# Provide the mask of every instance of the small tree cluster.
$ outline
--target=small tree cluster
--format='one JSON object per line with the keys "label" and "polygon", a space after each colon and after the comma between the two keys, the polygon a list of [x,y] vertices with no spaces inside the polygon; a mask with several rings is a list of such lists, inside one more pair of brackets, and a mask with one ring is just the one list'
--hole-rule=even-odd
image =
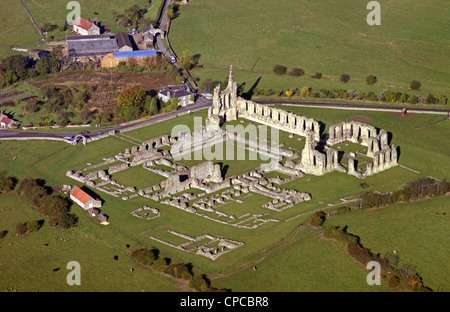
{"label": "small tree cluster", "polygon": [[410,88],[413,90],[419,90],[421,86],[421,83],[419,81],[413,80],[410,85]]}
{"label": "small tree cluster", "polygon": [[310,224],[315,227],[321,227],[325,221],[326,214],[324,212],[320,211],[316,211],[310,220]]}
{"label": "small tree cluster", "polygon": [[282,75],[286,74],[287,70],[287,67],[279,64],[275,65],[273,69],[274,73],[278,75]]}
{"label": "small tree cluster", "polygon": [[388,287],[395,289],[401,286],[401,290],[430,291],[430,289],[424,286],[420,276],[413,267],[405,265],[401,267],[397,267],[398,261],[397,256],[392,254],[380,255],[381,254],[374,255],[369,249],[364,247],[361,243],[359,237],[356,236],[347,232],[346,227],[334,226],[324,226],[323,231],[324,237],[338,241],[346,246],[349,256],[361,264],[365,266],[371,261],[376,261],[380,264],[381,270],[381,277],[388,281]]}
{"label": "small tree cluster", "polygon": [[17,191],[19,195],[30,200],[33,203],[34,207],[42,216],[50,218],[49,225],[52,226],[56,226],[67,229],[77,224],[78,220],[77,216],[71,213],[69,208],[70,204],[66,199],[58,195],[52,194],[50,190],[36,180],[28,178],[24,178],[19,184]]}
{"label": "small tree cluster", "polygon": [[177,278],[188,280],[191,287],[199,291],[209,292],[212,291],[218,291],[218,289],[211,287],[210,282],[205,275],[197,275],[192,272],[192,265],[183,263],[171,263],[171,258],[161,258],[159,255],[159,250],[155,249],[147,249],[143,248],[133,251],[130,255],[135,261],[145,266],[150,267],[159,272],[165,273]]}
{"label": "small tree cluster", "polygon": [[367,85],[374,85],[377,81],[377,77],[373,75],[370,75],[366,77],[366,81]]}
{"label": "small tree cluster", "polygon": [[302,76],[306,73],[305,72],[303,69],[299,68],[293,68],[289,74],[293,76]]}
{"label": "small tree cluster", "polygon": [[406,201],[442,195],[450,191],[450,183],[446,181],[440,181],[429,178],[419,178],[419,179],[409,182],[406,186],[399,190],[389,193],[382,194],[373,192],[366,192],[359,195],[359,207],[362,209],[385,206],[391,204],[402,201]]}
{"label": "small tree cluster", "polygon": [[0,173],[0,194],[8,192],[14,189],[15,185],[15,179],[11,177],[8,177]]}
{"label": "small tree cluster", "polygon": [[342,74],[340,77],[341,82],[347,83],[350,79],[350,76],[347,74]]}

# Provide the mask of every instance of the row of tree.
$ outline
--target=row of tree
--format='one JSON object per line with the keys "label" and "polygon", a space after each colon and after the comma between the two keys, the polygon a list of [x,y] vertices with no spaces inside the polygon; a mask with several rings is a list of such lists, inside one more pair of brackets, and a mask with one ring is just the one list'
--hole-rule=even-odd
{"label": "row of tree", "polygon": [[143,266],[150,267],[155,270],[162,273],[168,274],[176,278],[184,279],[189,281],[189,286],[198,291],[207,292],[212,292],[219,291],[219,289],[211,287],[209,279],[203,273],[202,275],[194,274],[192,270],[193,268],[192,264],[178,263],[172,263],[171,259],[166,257],[162,258],[160,255],[159,250],[155,248],[151,249],[144,249],[138,249],[132,252],[130,256],[137,262]]}
{"label": "row of tree", "polygon": [[[442,95],[438,97],[431,94],[427,96],[421,96],[400,92],[386,91],[386,90],[376,93],[372,91],[368,92],[360,92],[352,90],[340,89],[331,89],[333,90],[321,89],[316,92],[313,88],[304,86],[300,89],[295,88],[279,90],[276,90],[268,88],[261,88],[263,89],[255,88],[252,95],[269,96],[291,97],[293,96],[319,98],[336,99],[365,101],[372,101],[392,103],[424,104],[435,104],[446,105],[449,103],[447,95]],[[205,84],[210,82],[205,80],[203,87],[210,86]]]}
{"label": "row of tree", "polygon": [[[0,173],[0,194],[16,191],[18,196],[28,199],[41,216],[49,219],[47,224],[51,227],[58,227],[63,229],[67,229],[76,225],[78,221],[78,217],[74,214],[70,212],[70,207],[71,203],[68,199],[53,193],[52,188],[46,186],[43,181],[29,178],[25,178],[18,183],[17,179],[13,177],[9,177]],[[44,225],[46,219],[32,220],[25,222],[16,223],[15,230],[16,235],[22,235],[37,231]],[[0,232],[0,238],[4,238],[8,233],[7,229]]]}
{"label": "row of tree", "polygon": [[430,178],[420,178],[406,184],[402,189],[394,191],[390,193],[369,192],[365,192],[359,195],[358,202],[358,208],[364,209],[384,206],[400,202],[422,199],[437,196],[443,195],[450,191],[450,182],[437,180]]}
{"label": "row of tree", "polygon": [[[283,75],[287,73],[287,67],[283,65],[278,64],[273,67],[273,72],[278,75]],[[289,75],[298,77],[302,76],[306,73],[302,68],[294,67],[289,73]],[[372,75],[368,75],[365,80],[368,85],[374,85],[378,81],[376,76]],[[420,82],[416,80],[412,80],[409,87],[413,90],[419,90],[421,86]],[[350,75],[343,73],[340,77],[340,81],[347,84],[350,80]],[[318,79],[322,79],[322,73],[317,72],[310,78]]]}
{"label": "row of tree", "polygon": [[48,224],[52,227],[58,227],[67,229],[76,225],[78,221],[78,217],[70,211],[71,203],[69,199],[53,193],[52,189],[46,186],[42,181],[29,178],[24,178],[19,184],[17,190],[18,195],[27,199],[33,204],[33,208],[37,210],[43,217],[49,218]]}
{"label": "row of tree", "polygon": [[374,261],[379,262],[381,271],[379,277],[388,282],[388,286],[393,289],[403,291],[432,291],[431,289],[425,286],[419,273],[410,265],[398,266],[398,257],[395,253],[379,254],[374,254],[367,248],[362,245],[359,237],[347,232],[347,227],[335,226],[323,226],[323,234],[325,238],[332,239],[345,245],[349,256],[361,264],[366,267],[369,262]]}

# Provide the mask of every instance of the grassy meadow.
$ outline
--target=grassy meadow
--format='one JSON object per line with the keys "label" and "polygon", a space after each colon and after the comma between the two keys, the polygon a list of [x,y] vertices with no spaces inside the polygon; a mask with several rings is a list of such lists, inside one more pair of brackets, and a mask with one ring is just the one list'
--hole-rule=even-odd
{"label": "grassy meadow", "polygon": [[[192,71],[193,76],[198,77],[200,83],[207,78],[223,81],[227,77],[230,64],[234,65],[236,82],[245,83],[246,90],[261,78],[257,87],[278,90],[308,86],[316,90],[345,88],[364,92],[391,89],[408,92],[410,83],[414,79],[422,82],[422,89],[416,94],[450,94],[450,62],[449,41],[447,29],[448,18],[443,9],[448,6],[445,0],[433,0],[425,2],[417,0],[381,2],[381,26],[369,26],[366,22],[368,0],[359,0],[350,2],[326,0],[308,1],[272,0],[262,3],[257,0],[238,1],[228,0],[220,1],[194,0],[180,10],[180,16],[173,20],[169,37],[173,49],[178,54],[187,49],[200,56],[199,63],[200,67]],[[277,63],[286,66],[288,72],[295,67],[303,68],[305,76],[293,77],[289,75],[277,76],[272,70]],[[365,78],[372,73],[379,81],[373,86],[366,86]],[[343,73],[350,75],[350,80],[347,84],[339,81]],[[309,78],[318,71],[324,75],[320,80]]]}
{"label": "grassy meadow", "polygon": [[[215,222],[139,196],[126,201],[103,193],[97,192],[104,204],[100,210],[109,216],[110,226],[99,225],[77,206],[71,208],[80,218],[80,225],[66,233],[44,226],[39,232],[20,237],[14,237],[15,223],[41,218],[25,202],[11,193],[2,195],[2,207],[5,211],[0,219],[0,230],[6,229],[10,232],[0,243],[0,247],[5,251],[2,262],[6,269],[2,282],[6,288],[14,286],[27,289],[55,290],[56,279],[61,277],[52,268],[62,267],[61,272],[69,259],[82,262],[82,267],[86,266],[86,281],[81,290],[103,291],[100,281],[107,279],[109,290],[179,290],[179,285],[148,272],[140,274],[141,270],[128,276],[132,264],[127,256],[130,251],[140,247],[157,247],[163,256],[172,258],[173,262],[187,262],[192,264],[195,272],[210,277],[214,287],[223,287],[238,291],[374,291],[387,290],[386,285],[371,289],[365,282],[367,270],[351,261],[342,246],[321,240],[317,233],[299,225],[307,223],[314,210],[331,211],[364,190],[360,183],[367,182],[371,191],[388,191],[401,188],[404,184],[421,176],[433,176],[437,178],[449,178],[449,144],[443,139],[449,131],[448,121],[434,115],[410,115],[405,119],[388,112],[356,112],[281,106],[285,109],[324,122],[325,128],[335,122],[346,120],[353,115],[365,115],[373,119],[368,122],[393,134],[390,142],[401,147],[399,163],[420,173],[398,166],[361,181],[344,173],[333,172],[321,177],[308,175],[285,184],[283,188],[294,189],[312,194],[312,200],[264,217],[277,220],[268,222],[255,229],[238,229],[232,226]],[[0,141],[0,171],[20,179],[27,177],[44,179],[48,185],[81,184],[65,176],[66,171],[85,168],[88,163],[97,164],[133,145],[117,136],[83,145],[71,146],[61,142],[31,141]],[[175,231],[194,237],[206,234],[244,242],[243,246],[220,257],[215,261],[170,247],[145,237],[142,233],[154,230],[160,227],[168,227]],[[127,136],[142,141],[164,134],[170,134],[173,126],[182,125],[194,129],[194,117],[204,117],[206,111],[202,110],[136,130],[126,132]],[[234,203],[223,207],[223,211],[237,216],[268,213],[260,206],[271,199],[256,194],[243,198],[244,204]],[[112,175],[121,183],[143,187],[153,185],[158,178],[141,168],[136,167]],[[44,282],[34,281],[26,287],[27,277],[17,282],[17,276],[26,276],[31,269],[29,263],[33,253],[39,253],[42,264],[37,270]],[[161,217],[151,220],[139,219],[129,213],[145,205],[160,209]],[[432,287],[448,288],[448,281],[433,282],[441,272],[434,268],[427,272],[418,268],[419,272],[424,274]],[[349,232],[361,236],[365,247],[383,251],[392,247],[381,242],[374,244],[356,227]],[[414,262],[405,257],[405,263],[421,264],[429,248],[435,248],[433,244],[421,244],[413,247],[421,250]],[[243,166],[235,162],[228,162],[230,175],[250,169],[255,164],[248,162]],[[375,230],[392,233],[397,222],[378,224]],[[447,199],[425,201],[435,210],[442,205],[449,205]],[[54,249],[52,241],[55,236],[72,240]],[[285,141],[288,146],[301,148],[304,143],[293,138]],[[442,228],[427,227],[426,238],[442,232]],[[43,243],[49,243],[49,249],[44,249],[45,253],[41,252]],[[10,262],[13,258],[28,259],[20,262]],[[256,265],[258,269],[257,274],[250,268]],[[112,260],[114,255],[119,255],[119,261]],[[422,231],[420,227],[415,229],[420,236]],[[411,239],[403,248],[414,243]],[[416,207],[406,203],[403,207]],[[66,286],[62,290],[73,291]],[[133,246],[127,250],[126,244]],[[409,215],[416,221],[414,214]]]}

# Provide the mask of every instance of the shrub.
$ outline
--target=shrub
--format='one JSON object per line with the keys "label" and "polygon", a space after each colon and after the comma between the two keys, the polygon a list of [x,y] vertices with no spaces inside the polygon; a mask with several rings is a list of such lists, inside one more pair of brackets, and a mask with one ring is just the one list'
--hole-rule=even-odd
{"label": "shrub", "polygon": [[295,76],[301,76],[305,74],[305,71],[303,69],[299,68],[293,68],[290,73],[290,75]]}
{"label": "shrub", "polygon": [[2,231],[0,231],[0,239],[5,238],[3,237],[7,237],[6,236],[8,232],[9,231],[4,230]]}
{"label": "shrub", "polygon": [[20,195],[29,199],[34,200],[38,199],[43,196],[47,195],[47,190],[42,186],[38,184],[36,180],[28,178],[25,178],[20,182],[18,190],[19,194]]}
{"label": "shrub", "polygon": [[308,87],[305,86],[304,88],[303,86],[299,93],[299,96],[306,97],[308,97],[311,93],[312,88]]}
{"label": "shrub", "polygon": [[419,81],[413,80],[410,85],[410,88],[413,90],[419,90],[421,86],[421,83]]}
{"label": "shrub", "polygon": [[426,98],[428,104],[434,104],[439,100],[432,95],[433,94],[429,94],[427,98],[427,100]]}
{"label": "shrub", "polygon": [[208,291],[210,287],[210,282],[205,275],[195,275],[190,279],[189,286],[197,290],[202,291]]}
{"label": "shrub", "polygon": [[133,251],[130,256],[136,260],[138,262],[143,265],[152,265],[155,261],[157,258],[157,254],[156,250],[143,249],[140,249]]}
{"label": "shrub", "polygon": [[373,255],[370,251],[370,250],[359,245],[360,244],[350,243],[352,244],[348,244],[347,249],[349,253],[354,259],[363,264],[365,264],[369,262],[373,259]]}
{"label": "shrub", "polygon": [[373,75],[370,75],[366,77],[366,81],[367,85],[372,85],[376,83],[377,81],[377,77]]}
{"label": "shrub", "polygon": [[316,211],[313,216],[310,220],[310,224],[313,226],[318,227],[322,226],[323,222],[324,224],[326,214],[325,213],[321,211]]}
{"label": "shrub", "polygon": [[25,224],[23,223],[17,223],[16,226],[16,234],[18,235],[22,235],[26,233],[27,232],[27,228]]}
{"label": "shrub", "polygon": [[321,79],[322,77],[322,73],[318,72],[316,72],[312,77],[311,75],[312,78],[317,79]]}
{"label": "shrub", "polygon": [[153,263],[152,268],[160,272],[164,272],[166,268],[167,267],[169,262],[167,258],[157,258]]}
{"label": "shrub", "polygon": [[38,209],[41,214],[45,216],[52,217],[58,217],[69,212],[69,206],[67,201],[61,197],[59,196],[51,195],[47,195],[42,197],[41,197],[38,202]]}
{"label": "shrub", "polygon": [[27,232],[31,232],[38,231],[41,227],[42,221],[34,220],[32,221],[26,222],[26,226]]}
{"label": "shrub", "polygon": [[58,218],[58,226],[63,228],[67,229],[76,225],[78,221],[78,217],[75,215],[71,213],[62,213]]}
{"label": "shrub", "polygon": [[285,66],[281,65],[277,64],[279,65],[274,66],[273,71],[278,75],[282,75],[286,74],[287,68]]}
{"label": "shrub", "polygon": [[0,175],[0,193],[5,192],[11,191],[14,187],[15,182],[13,178],[7,177],[1,174]]}
{"label": "shrub", "polygon": [[343,207],[339,207],[336,211],[338,215],[341,215],[347,213],[351,211],[350,207],[345,206]]}
{"label": "shrub", "polygon": [[342,74],[340,78],[341,82],[347,83],[350,79],[350,76],[347,74]]}
{"label": "shrub", "polygon": [[392,276],[388,281],[388,286],[393,289],[395,289],[400,283],[400,281],[398,277],[396,276]]}
{"label": "shrub", "polygon": [[189,265],[183,263],[179,263],[177,264],[173,264],[166,266],[164,272],[173,276],[177,278],[181,278],[187,280],[192,279],[193,275],[190,270]]}

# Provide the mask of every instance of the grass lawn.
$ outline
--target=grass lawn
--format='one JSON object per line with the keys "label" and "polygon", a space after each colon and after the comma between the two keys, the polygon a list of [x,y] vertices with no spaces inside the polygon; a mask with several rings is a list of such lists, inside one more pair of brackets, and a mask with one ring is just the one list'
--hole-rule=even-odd
{"label": "grass lawn", "polygon": [[379,286],[369,286],[366,282],[367,270],[362,266],[349,260],[344,247],[321,240],[318,234],[308,229],[302,229],[292,241],[279,243],[287,246],[281,250],[265,251],[259,254],[261,258],[266,257],[263,262],[255,264],[257,271],[252,270],[253,265],[228,276],[231,272],[215,276],[212,283],[218,287],[231,287],[233,291],[254,292],[279,292],[301,292],[324,291],[340,292],[357,291],[369,292],[374,291],[390,291],[384,282]]}
{"label": "grass lawn", "polygon": [[112,175],[112,179],[116,180],[120,184],[124,185],[125,187],[132,186],[136,187],[137,190],[155,185],[161,183],[165,178],[154,173],[146,169],[141,166],[136,166],[134,167],[130,167],[125,170],[117,172]]}
{"label": "grass lawn", "polygon": [[[344,215],[330,217],[325,223],[329,225],[335,225],[348,226],[348,232],[360,237],[362,245],[370,249],[374,253],[389,253],[396,249],[399,259],[399,265],[413,265],[422,277],[424,284],[436,291],[450,291],[450,265],[448,259],[450,251],[450,239],[448,235],[450,228],[450,221],[448,215],[450,211],[450,197],[447,196],[405,204],[400,204],[371,211],[354,211]],[[438,212],[440,216],[435,216],[434,212]],[[442,216],[443,211],[448,216]]]}
{"label": "grass lawn", "polygon": [[[298,233],[294,232],[300,223],[306,223],[314,210],[330,211],[336,209],[332,204],[342,204],[341,198],[353,196],[364,190],[360,185],[363,181],[369,185],[368,190],[388,191],[400,188],[407,182],[422,176],[431,175],[440,178],[448,178],[448,144],[443,139],[448,131],[447,121],[443,121],[441,116],[427,115],[412,115],[408,118],[401,119],[390,113],[310,109],[282,106],[287,110],[322,121],[326,125],[345,120],[352,115],[367,115],[373,119],[371,123],[392,133],[392,142],[401,147],[400,164],[419,170],[420,175],[401,167],[396,167],[363,180],[338,172],[333,172],[321,177],[306,175],[302,178],[286,183],[282,187],[310,193],[313,199],[263,218],[276,218],[280,222],[268,222],[253,230],[237,228],[210,220],[140,196],[125,201],[102,193],[98,195],[105,201],[101,211],[109,216],[110,226],[104,227],[99,225],[75,205],[72,209],[80,216],[80,226],[68,232],[67,237],[77,237],[77,247],[70,253],[69,248],[51,253],[51,266],[62,267],[62,272],[69,256],[74,255],[70,260],[80,259],[83,267],[92,258],[103,266],[91,275],[98,279],[100,271],[114,272],[109,278],[103,273],[101,281],[107,278],[111,290],[120,289],[121,281],[129,272],[130,262],[127,257],[123,262],[113,260],[114,255],[124,258],[135,246],[157,247],[163,256],[172,258],[173,262],[192,263],[195,272],[207,274],[213,281],[213,286],[230,288],[235,291],[295,291],[318,290],[367,291],[386,290],[385,286],[378,288],[371,288],[365,283],[367,272],[365,268],[352,262],[342,246],[320,240],[316,233],[305,228]],[[0,141],[0,171],[17,178],[31,177],[45,179],[48,185],[79,184],[65,176],[65,171],[85,168],[88,162],[95,164],[128,148],[133,145],[114,136],[85,145],[71,146],[61,142],[31,141],[24,142]],[[161,227],[168,227],[175,231],[194,237],[206,234],[244,242],[243,246],[212,261],[207,258],[173,248],[144,237],[141,233]],[[207,111],[203,110],[125,133],[141,141],[163,134],[170,134],[174,126],[183,124],[193,129],[194,117],[205,116]],[[30,245],[24,244],[20,252],[30,257],[35,253],[41,258],[50,255],[41,252],[43,243],[51,243],[56,230],[45,228],[24,237],[7,236],[16,242],[30,240]],[[265,213],[269,211],[260,206],[270,199],[254,194],[243,199],[243,204],[234,203],[218,208],[238,217],[248,213]],[[115,174],[119,183],[134,185],[138,183],[147,186],[147,178],[152,179],[151,174],[138,166]],[[0,219],[0,227],[12,232],[16,223],[38,218],[30,209],[24,216],[19,214]],[[161,217],[151,220],[138,219],[129,213],[145,205],[159,209]],[[248,161],[242,162],[222,161],[228,168],[227,175],[240,173],[255,168],[254,163]],[[48,278],[41,276],[45,281],[41,287],[35,279],[31,284],[33,288],[54,290],[47,283],[56,283],[57,272],[50,271]],[[25,203],[9,199],[2,202],[8,210],[15,205],[27,208]],[[22,275],[33,269],[29,266],[21,266],[16,270],[13,263],[9,263],[12,271]],[[363,244],[370,248],[379,248],[366,240],[362,233],[350,228],[350,232],[361,236]],[[433,211],[446,204],[437,200],[427,201]],[[161,281],[163,289],[173,289],[171,283]],[[21,253],[7,253],[9,259],[16,258]],[[380,251],[389,250],[390,245],[381,244]],[[89,280],[92,289],[98,289],[97,282]],[[45,273],[50,267],[45,265],[38,269]],[[129,241],[133,244],[129,251],[124,247]],[[11,285],[12,275],[7,275],[7,285]],[[420,254],[415,264],[426,259]],[[92,249],[99,253],[89,258]],[[1,240],[2,250],[8,240]],[[257,264],[257,274],[250,268]],[[402,249],[414,244],[410,240]],[[81,255],[81,250],[88,251],[86,255]],[[425,277],[426,271],[418,269]],[[237,270],[248,265],[249,269]],[[406,214],[402,220],[410,220]],[[34,249],[27,250],[32,243]],[[94,248],[102,243],[102,248]],[[120,265],[120,273],[115,273]]]}
{"label": "grass lawn", "polygon": [[[16,289],[21,292],[50,291],[64,292],[69,291],[81,291],[85,292],[96,291],[176,291],[176,286],[174,282],[160,275],[154,274],[135,263],[128,256],[131,251],[142,246],[135,241],[119,234],[113,228],[100,225],[74,204],[72,208],[79,218],[79,225],[75,228],[65,231],[48,227],[46,222],[38,232],[30,233],[19,237],[15,237],[15,225],[20,222],[43,219],[36,211],[32,209],[27,201],[12,192],[0,196],[1,207],[0,218],[0,229],[8,231],[6,237],[0,240],[0,247],[2,251],[0,255],[1,276],[0,283],[1,289]],[[76,261],[80,263],[81,269],[81,286],[69,286],[66,281],[66,276],[72,271],[65,269],[69,261]],[[118,256],[118,260],[114,260],[114,256]],[[134,268],[134,272],[130,272],[130,268]],[[42,245],[48,243],[48,248]],[[129,244],[130,248],[125,247]]]}
{"label": "grass lawn", "polygon": [[[342,88],[363,92],[390,89],[408,91],[410,83],[414,79],[422,82],[422,94],[450,93],[450,73],[446,14],[442,9],[447,6],[445,0],[432,0],[425,3],[418,0],[410,1],[403,0],[390,3],[381,3],[381,26],[369,26],[366,22],[367,15],[370,11],[366,9],[367,1],[359,0],[350,2],[308,1],[270,0],[261,5],[259,0],[240,1],[226,0],[218,2],[203,0],[197,0],[180,9],[180,16],[173,20],[169,36],[172,47],[179,56],[186,49],[200,55],[199,64],[203,66],[192,71],[193,76],[200,78],[200,83],[207,78],[223,81],[227,76],[230,63],[235,67],[235,80],[244,84],[247,91],[261,77],[257,88],[270,88],[278,90],[286,88],[309,86],[316,90]],[[295,77],[289,75],[277,76],[271,71],[276,64],[286,65],[288,73],[295,67],[303,68],[305,76]],[[365,78],[372,73],[379,81],[373,86],[366,86]],[[350,75],[349,83],[341,83],[340,76],[344,73]],[[317,71],[324,75],[320,80],[310,78]]]}

